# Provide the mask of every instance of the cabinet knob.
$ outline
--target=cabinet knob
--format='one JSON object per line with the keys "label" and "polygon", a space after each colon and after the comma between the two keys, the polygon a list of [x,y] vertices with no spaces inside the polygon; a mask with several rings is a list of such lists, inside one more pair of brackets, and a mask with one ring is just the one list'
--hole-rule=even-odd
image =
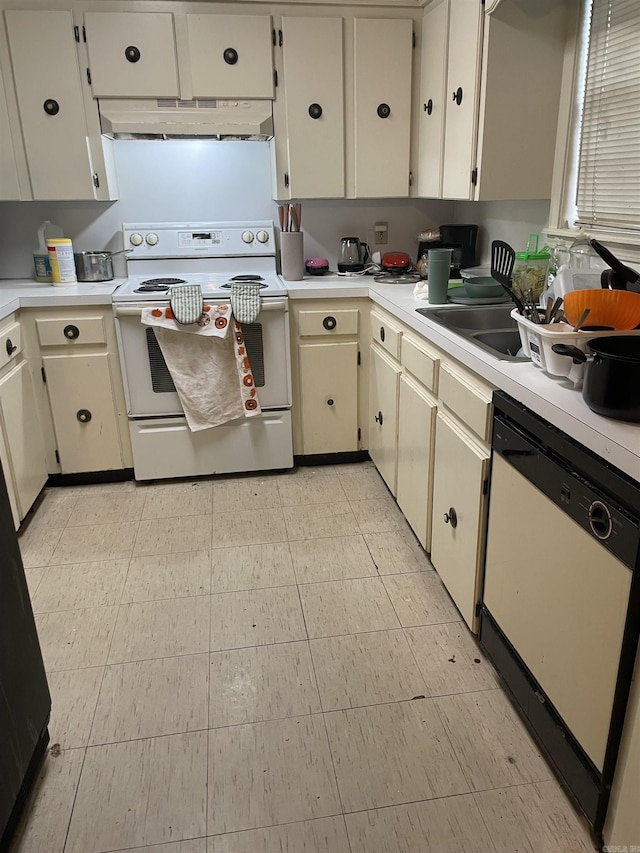
{"label": "cabinet knob", "polygon": [[383,415],[381,411],[379,411],[377,415],[373,419],[382,426],[383,422]]}
{"label": "cabinet knob", "polygon": [[334,401],[332,398],[328,398],[330,399],[327,399],[327,405],[331,407],[334,405]]}
{"label": "cabinet knob", "polygon": [[132,63],[136,63],[140,60],[141,56],[141,51],[135,46],[131,45],[127,47],[126,46],[124,54],[128,62]]}
{"label": "cabinet knob", "polygon": [[381,326],[380,328],[379,337],[380,335],[380,339],[383,343],[385,340],[385,330],[384,326]]}
{"label": "cabinet knob", "polygon": [[78,327],[70,324],[65,327],[63,331],[64,336],[68,339],[73,340],[77,339],[80,334]]}
{"label": "cabinet knob", "polygon": [[92,415],[90,411],[86,409],[79,409],[76,416],[79,422],[84,423],[88,423],[92,419]]}
{"label": "cabinet knob", "polygon": [[51,116],[54,116],[58,114],[60,109],[59,103],[53,99],[46,99],[43,105],[43,108],[46,113]]}
{"label": "cabinet knob", "polygon": [[461,87],[458,87],[456,91],[453,94],[452,100],[459,106],[462,102],[463,98],[463,91]]}
{"label": "cabinet knob", "polygon": [[319,119],[322,115],[323,111],[321,105],[316,103],[312,103],[308,109],[309,116],[313,119]]}
{"label": "cabinet knob", "polygon": [[223,58],[226,64],[233,65],[238,62],[238,52],[233,48],[229,47],[223,51]]}
{"label": "cabinet knob", "polygon": [[8,338],[6,342],[6,351],[8,356],[11,356],[17,349],[17,345],[13,345],[13,344],[10,338]]}
{"label": "cabinet knob", "polygon": [[433,110],[433,103],[432,99],[430,99],[422,106],[424,107],[424,111],[430,116],[432,114]]}
{"label": "cabinet knob", "polygon": [[377,108],[377,114],[381,119],[385,119],[389,117],[391,112],[391,109],[389,105],[385,103],[380,103]]}
{"label": "cabinet knob", "polygon": [[323,320],[323,327],[327,330],[334,330],[337,325],[337,321],[335,317],[328,315]]}
{"label": "cabinet knob", "polygon": [[446,524],[451,524],[451,527],[455,529],[457,526],[457,514],[454,508],[452,506],[447,513],[446,511],[444,515],[444,520]]}

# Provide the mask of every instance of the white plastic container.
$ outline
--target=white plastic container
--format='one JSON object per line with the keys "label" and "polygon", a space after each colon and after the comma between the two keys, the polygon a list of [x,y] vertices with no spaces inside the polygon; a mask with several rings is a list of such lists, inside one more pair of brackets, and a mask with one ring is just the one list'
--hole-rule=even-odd
{"label": "white plastic container", "polygon": [[55,238],[47,240],[47,246],[49,257],[52,276],[53,285],[66,285],[75,284],[77,280],[73,249],[72,241],[68,238]]}
{"label": "white plastic container", "polygon": [[53,224],[48,219],[42,222],[37,231],[37,246],[33,253],[34,267],[34,280],[40,283],[53,283],[52,275],[48,250],[46,240],[63,236],[63,232],[61,228]]}

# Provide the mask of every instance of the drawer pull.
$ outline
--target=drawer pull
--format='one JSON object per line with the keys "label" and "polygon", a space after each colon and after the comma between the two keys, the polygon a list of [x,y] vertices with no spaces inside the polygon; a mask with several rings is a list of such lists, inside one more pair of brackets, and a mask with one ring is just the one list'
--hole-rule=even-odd
{"label": "drawer pull", "polygon": [[70,324],[64,327],[63,333],[65,337],[71,340],[74,340],[78,338],[80,334],[78,327]]}
{"label": "drawer pull", "polygon": [[10,338],[8,338],[6,342],[6,351],[8,356],[10,356],[18,349],[17,345],[13,345],[13,344]]}
{"label": "drawer pull", "polygon": [[327,401],[327,405],[331,407],[334,405],[334,399],[330,398]]}
{"label": "drawer pull", "polygon": [[449,524],[450,522],[452,528],[456,529],[457,525],[457,513],[453,507],[448,510],[444,515],[444,519],[445,523]]}
{"label": "drawer pull", "polygon": [[60,110],[59,104],[56,100],[52,99],[48,99],[43,103],[43,108],[46,114],[50,116],[54,116],[58,114]]}
{"label": "drawer pull", "polygon": [[92,419],[92,415],[90,411],[86,409],[79,409],[76,416],[79,422],[84,423],[88,423]]}
{"label": "drawer pull", "polygon": [[134,64],[138,62],[141,57],[141,53],[138,47],[131,45],[127,47],[126,46],[124,54],[127,61]]}
{"label": "drawer pull", "polygon": [[376,111],[378,116],[382,119],[387,119],[391,113],[391,109],[389,105],[385,103],[380,103]]}
{"label": "drawer pull", "polygon": [[459,106],[461,105],[463,98],[463,91],[461,87],[458,87],[456,91],[453,92],[452,100]]}
{"label": "drawer pull", "polygon": [[337,325],[337,321],[335,317],[328,315],[323,320],[323,327],[327,330],[334,330]]}
{"label": "drawer pull", "polygon": [[383,415],[381,411],[379,411],[377,415],[373,419],[382,426],[383,422]]}
{"label": "drawer pull", "polygon": [[225,62],[229,65],[235,65],[238,61],[239,56],[237,51],[234,48],[230,47],[225,49],[223,53],[223,58]]}
{"label": "drawer pull", "polygon": [[424,106],[424,110],[429,116],[432,114],[433,110],[433,103],[432,99],[430,99],[422,106]]}
{"label": "drawer pull", "polygon": [[384,326],[381,326],[380,328],[379,337],[380,335],[380,339],[383,343],[385,340],[385,330]]}
{"label": "drawer pull", "polygon": [[308,109],[308,113],[311,118],[315,120],[319,119],[323,115],[323,110],[320,104],[312,103]]}

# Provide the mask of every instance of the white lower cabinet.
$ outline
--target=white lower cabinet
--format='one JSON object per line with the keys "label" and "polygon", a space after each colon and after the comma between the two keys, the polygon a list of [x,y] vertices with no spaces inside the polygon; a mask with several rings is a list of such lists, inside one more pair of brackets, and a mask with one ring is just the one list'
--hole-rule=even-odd
{"label": "white lower cabinet", "polygon": [[477,623],[476,606],[480,599],[480,583],[483,552],[490,452],[487,446],[476,439],[452,418],[442,412],[438,412],[435,441],[435,463],[433,493],[433,524],[431,544],[431,559],[433,564],[467,624],[475,632]]}
{"label": "white lower cabinet", "polygon": [[398,412],[398,402],[401,367],[375,345],[371,345],[369,367],[370,372],[369,391],[369,454],[393,495],[396,495]]}
{"label": "white lower cabinet", "polygon": [[403,374],[400,378],[398,415],[397,466],[397,502],[424,549],[430,552],[431,526],[431,482],[433,471],[433,452],[437,403],[422,387],[408,376]]}
{"label": "white lower cabinet", "polygon": [[47,480],[48,476],[45,454],[45,449],[29,365],[23,359],[0,380],[0,455],[16,528],[28,512]]}

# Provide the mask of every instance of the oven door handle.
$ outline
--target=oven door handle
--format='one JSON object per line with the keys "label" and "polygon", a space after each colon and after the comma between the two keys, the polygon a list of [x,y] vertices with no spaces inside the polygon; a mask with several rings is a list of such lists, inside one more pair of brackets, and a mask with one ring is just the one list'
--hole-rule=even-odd
{"label": "oven door handle", "polygon": [[[140,316],[143,308],[151,307],[155,303],[150,302],[145,304],[135,303],[113,303],[114,314],[116,317],[131,316]],[[288,300],[286,299],[270,299],[262,301],[260,313],[267,311],[278,311],[283,312],[288,310]]]}

